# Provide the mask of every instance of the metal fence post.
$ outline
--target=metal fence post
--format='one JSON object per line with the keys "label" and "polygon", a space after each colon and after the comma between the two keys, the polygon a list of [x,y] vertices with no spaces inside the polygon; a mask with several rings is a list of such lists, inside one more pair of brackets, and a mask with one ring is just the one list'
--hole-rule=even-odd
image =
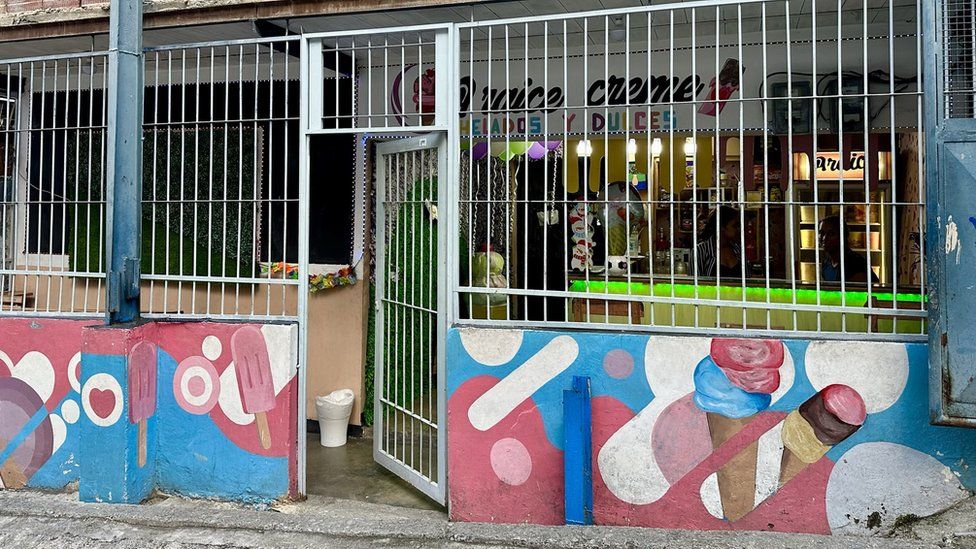
{"label": "metal fence post", "polygon": [[112,0],[110,6],[110,22],[108,68],[108,92],[107,187],[106,243],[107,266],[107,320],[109,324],[135,321],[139,315],[141,231],[142,145],[143,102],[142,35],[142,0]]}

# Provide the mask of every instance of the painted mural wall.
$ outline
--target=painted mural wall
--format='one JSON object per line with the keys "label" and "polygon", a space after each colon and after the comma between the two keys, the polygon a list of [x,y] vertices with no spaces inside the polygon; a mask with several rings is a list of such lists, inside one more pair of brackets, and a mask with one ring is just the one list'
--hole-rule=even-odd
{"label": "painted mural wall", "polygon": [[791,341],[510,330],[452,329],[448,336],[448,460],[453,520],[563,524],[562,391],[571,387],[572,375],[589,376],[592,398],[594,520],[597,524],[702,529],[735,529],[870,534],[892,526],[896,521],[933,514],[969,496],[976,483],[969,461],[976,453],[976,430],[931,426],[929,422],[926,345],[830,341]]}
{"label": "painted mural wall", "polygon": [[139,500],[155,488],[171,493],[249,501],[265,501],[296,494],[297,332],[294,326],[199,322],[187,323],[149,323],[132,330],[102,330],[90,327],[92,320],[0,319],[0,487],[63,489],[80,482],[81,499],[120,501]]}

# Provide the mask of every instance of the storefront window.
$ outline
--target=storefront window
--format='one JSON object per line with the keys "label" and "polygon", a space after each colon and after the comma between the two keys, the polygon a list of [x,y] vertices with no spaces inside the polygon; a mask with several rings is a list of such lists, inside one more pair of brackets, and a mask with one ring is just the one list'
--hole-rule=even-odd
{"label": "storefront window", "polygon": [[924,337],[923,198],[919,72],[916,56],[892,54],[920,48],[916,5],[904,10],[905,19],[876,18],[879,23],[860,24],[863,7],[818,7],[816,13],[788,14],[783,3],[660,10],[649,14],[555,19],[508,28],[503,25],[462,28],[462,82],[468,91],[461,114],[460,227],[461,270],[460,315],[467,320],[526,323],[621,324],[659,328],[876,334],[880,337]]}

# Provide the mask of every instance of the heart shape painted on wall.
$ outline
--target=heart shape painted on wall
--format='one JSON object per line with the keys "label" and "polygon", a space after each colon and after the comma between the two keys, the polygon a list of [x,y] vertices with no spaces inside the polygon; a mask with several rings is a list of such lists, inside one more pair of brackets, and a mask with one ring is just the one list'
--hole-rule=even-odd
{"label": "heart shape painted on wall", "polygon": [[106,419],[111,415],[116,405],[116,397],[112,390],[108,389],[104,390],[93,388],[90,394],[89,399],[92,411],[101,419]]}

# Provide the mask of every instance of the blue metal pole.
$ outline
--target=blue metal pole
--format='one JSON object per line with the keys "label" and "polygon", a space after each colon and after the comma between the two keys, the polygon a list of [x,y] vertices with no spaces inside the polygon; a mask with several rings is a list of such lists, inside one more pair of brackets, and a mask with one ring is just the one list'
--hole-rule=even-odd
{"label": "blue metal pole", "polygon": [[107,285],[107,322],[111,324],[131,322],[139,318],[139,293],[141,234],[142,144],[143,100],[142,27],[142,0],[111,0],[108,67],[108,112],[106,220]]}
{"label": "blue metal pole", "polygon": [[593,520],[592,465],[591,401],[590,382],[589,377],[575,376],[572,379],[572,388],[564,391],[564,477],[565,499],[565,524],[591,525]]}

